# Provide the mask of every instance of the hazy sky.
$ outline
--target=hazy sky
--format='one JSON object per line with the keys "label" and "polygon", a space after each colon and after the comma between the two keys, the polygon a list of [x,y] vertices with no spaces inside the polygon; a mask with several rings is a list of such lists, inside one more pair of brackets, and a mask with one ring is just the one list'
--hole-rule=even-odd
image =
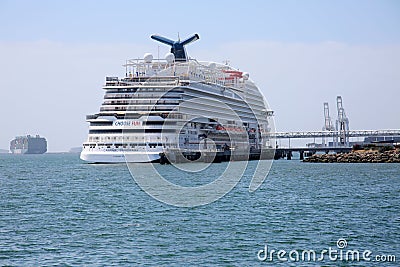
{"label": "hazy sky", "polygon": [[[200,40],[187,47],[188,54],[200,60],[220,61],[229,60],[232,66],[248,71],[251,77],[261,89],[275,113],[277,131],[296,130],[320,130],[323,125],[323,102],[329,101],[332,119],[336,118],[335,100],[337,95],[342,95],[345,110],[350,122],[350,129],[400,129],[400,1],[171,1],[36,1],[0,0],[0,58],[1,98],[0,112],[3,118],[0,133],[0,148],[7,149],[10,141],[15,135],[38,134],[47,137],[49,151],[67,151],[72,147],[80,146],[87,136],[88,125],[85,121],[85,115],[98,113],[104,92],[101,88],[105,76],[124,75],[122,65],[126,59],[140,57],[148,51],[156,55],[159,44],[148,37],[152,34],[157,33],[176,39],[178,31],[182,39],[193,33],[200,34]],[[164,55],[169,49],[161,44],[160,55]]]}

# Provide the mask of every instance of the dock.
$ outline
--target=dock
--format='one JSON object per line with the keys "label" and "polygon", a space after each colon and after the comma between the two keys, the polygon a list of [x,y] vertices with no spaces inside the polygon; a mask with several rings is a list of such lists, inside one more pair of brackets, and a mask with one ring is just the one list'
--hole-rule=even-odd
{"label": "dock", "polygon": [[400,136],[400,130],[394,129],[390,129],[388,130],[351,130],[343,132],[339,131],[305,131],[283,132],[277,132],[271,133],[267,135],[269,138],[280,139],[303,138],[329,138],[329,137],[333,138],[338,137],[344,134],[347,137],[368,137],[373,136],[377,137],[378,136]]}

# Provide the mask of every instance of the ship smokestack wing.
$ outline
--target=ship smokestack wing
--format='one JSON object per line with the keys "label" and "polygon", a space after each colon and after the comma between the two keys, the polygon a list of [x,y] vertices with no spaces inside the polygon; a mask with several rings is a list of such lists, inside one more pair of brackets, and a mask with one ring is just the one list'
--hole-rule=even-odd
{"label": "ship smokestack wing", "polygon": [[155,34],[150,36],[152,37],[151,38],[160,42],[168,45],[173,46],[175,41],[169,39],[165,37]]}
{"label": "ship smokestack wing", "polygon": [[181,42],[182,45],[186,45],[199,39],[200,38],[198,34],[194,34],[194,35]]}
{"label": "ship smokestack wing", "polygon": [[183,41],[178,40],[174,41],[165,37],[155,34],[150,36],[152,37],[151,38],[162,43],[166,44],[171,46],[171,53],[173,53],[175,57],[175,61],[180,62],[185,62],[187,61],[187,57],[186,53],[185,48],[184,46],[190,43],[199,39],[200,38],[198,34],[194,34],[194,35],[188,38]]}

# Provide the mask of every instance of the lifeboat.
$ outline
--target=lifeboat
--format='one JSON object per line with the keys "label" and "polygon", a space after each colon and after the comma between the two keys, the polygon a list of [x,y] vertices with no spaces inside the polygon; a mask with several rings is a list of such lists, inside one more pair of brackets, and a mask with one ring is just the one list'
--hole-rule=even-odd
{"label": "lifeboat", "polygon": [[240,71],[230,70],[223,70],[223,72],[229,74],[228,78],[242,78],[243,74],[244,73]]}

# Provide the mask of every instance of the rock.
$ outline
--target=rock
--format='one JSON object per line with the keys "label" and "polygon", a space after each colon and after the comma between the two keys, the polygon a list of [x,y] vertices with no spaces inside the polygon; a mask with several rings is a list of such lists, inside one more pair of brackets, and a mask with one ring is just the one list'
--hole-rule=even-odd
{"label": "rock", "polygon": [[315,154],[311,156],[304,159],[303,162],[311,162],[315,163],[319,162],[326,163],[340,162],[349,163],[356,163],[360,162],[365,163],[400,163],[400,149],[399,148],[392,150],[388,150],[380,152],[376,151],[353,151],[349,153],[345,154],[341,153],[335,154]]}

